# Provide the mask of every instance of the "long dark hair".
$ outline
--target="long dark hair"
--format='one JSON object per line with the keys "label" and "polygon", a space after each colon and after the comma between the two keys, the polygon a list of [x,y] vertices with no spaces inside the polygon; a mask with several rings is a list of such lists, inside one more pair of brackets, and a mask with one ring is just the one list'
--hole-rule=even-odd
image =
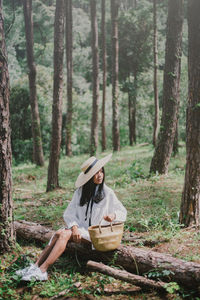
{"label": "long dark hair", "polygon": [[94,200],[97,203],[101,201],[104,197],[103,186],[105,178],[105,171],[103,166],[102,168],[103,174],[104,174],[102,183],[100,184],[97,192],[95,196],[95,198],[94,196],[96,188],[97,185],[94,182],[94,176],[86,183],[83,185],[82,190],[82,194],[80,200],[80,206],[84,206],[85,204],[89,202],[92,197],[94,197]]}

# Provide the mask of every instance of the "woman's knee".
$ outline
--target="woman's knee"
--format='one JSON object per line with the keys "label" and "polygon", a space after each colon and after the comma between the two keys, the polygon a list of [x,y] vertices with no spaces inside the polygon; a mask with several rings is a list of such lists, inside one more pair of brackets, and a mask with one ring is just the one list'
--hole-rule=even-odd
{"label": "woman's knee", "polygon": [[56,233],[57,238],[58,238],[62,240],[69,240],[71,236],[71,230],[67,229],[59,229]]}

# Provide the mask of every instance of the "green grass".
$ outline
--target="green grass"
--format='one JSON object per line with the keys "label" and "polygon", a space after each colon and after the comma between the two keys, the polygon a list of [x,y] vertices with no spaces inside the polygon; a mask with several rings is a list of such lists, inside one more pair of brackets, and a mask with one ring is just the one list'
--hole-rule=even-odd
{"label": "green grass", "polygon": [[[143,235],[145,239],[160,239],[167,238],[170,242],[161,244],[156,247],[157,251],[165,252],[188,261],[195,261],[200,262],[200,257],[198,249],[200,238],[199,233],[192,231],[186,231],[181,228],[178,222],[178,216],[184,179],[185,157],[185,148],[181,147],[178,155],[171,158],[169,172],[167,176],[154,175],[149,177],[149,171],[153,150],[152,145],[139,145],[124,148],[118,153],[114,153],[112,159],[105,167],[107,185],[113,188],[118,197],[127,209],[128,215],[125,227],[125,235],[134,234]],[[46,299],[65,289],[70,296],[83,296],[87,294],[92,294],[98,299],[107,299],[102,287],[115,284],[123,290],[124,283],[96,273],[91,274],[85,272],[80,257],[78,264],[75,258],[62,256],[50,270],[50,281],[43,283],[33,282],[22,288],[19,294],[20,284],[13,276],[14,272],[19,266],[11,263],[18,257],[19,262],[23,254],[34,261],[42,249],[38,246],[20,241],[21,245],[16,247],[10,254],[6,254],[0,257],[1,262],[0,299],[31,299],[34,295]],[[59,176],[60,189],[46,193],[47,173],[48,161],[42,169],[31,164],[20,165],[13,168],[13,184],[14,214],[15,220],[23,219],[40,223],[56,229],[63,225],[63,213],[72,197],[75,188],[74,183],[80,171],[81,164],[89,156],[81,155],[73,158],[62,157],[60,161]],[[136,298],[124,295],[120,296],[114,295],[114,299],[149,299],[147,294],[139,293]],[[152,299],[163,299],[154,292],[151,296]],[[176,293],[172,299],[182,299]],[[109,153],[107,152],[98,156],[101,157]]]}

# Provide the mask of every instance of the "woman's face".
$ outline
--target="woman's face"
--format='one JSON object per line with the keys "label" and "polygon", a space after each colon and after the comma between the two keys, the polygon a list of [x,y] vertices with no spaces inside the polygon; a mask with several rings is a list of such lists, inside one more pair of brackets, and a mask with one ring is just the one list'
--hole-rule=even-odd
{"label": "woman's face", "polygon": [[93,180],[95,184],[101,184],[103,180],[104,176],[103,169],[101,168],[94,176]]}

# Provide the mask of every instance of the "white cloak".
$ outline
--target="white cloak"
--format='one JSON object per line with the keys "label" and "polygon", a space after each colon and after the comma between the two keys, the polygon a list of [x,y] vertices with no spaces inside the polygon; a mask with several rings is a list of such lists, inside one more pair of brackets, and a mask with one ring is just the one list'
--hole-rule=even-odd
{"label": "white cloak", "polygon": [[[91,225],[98,225],[102,219],[101,225],[105,225],[111,223],[104,220],[103,217],[104,216],[115,213],[116,217],[115,221],[124,222],[126,219],[127,212],[125,208],[122,204],[117,198],[113,190],[104,184],[103,188],[105,195],[104,199],[98,203],[93,203],[92,213],[91,220]],[[77,225],[82,237],[82,238],[86,239],[90,241],[90,238],[88,230],[89,224],[89,220],[90,208],[89,206],[87,220],[85,220],[85,216],[86,212],[87,204],[80,206],[80,200],[82,192],[82,186],[75,191],[72,199],[64,213],[63,216],[68,229],[75,225]]]}

